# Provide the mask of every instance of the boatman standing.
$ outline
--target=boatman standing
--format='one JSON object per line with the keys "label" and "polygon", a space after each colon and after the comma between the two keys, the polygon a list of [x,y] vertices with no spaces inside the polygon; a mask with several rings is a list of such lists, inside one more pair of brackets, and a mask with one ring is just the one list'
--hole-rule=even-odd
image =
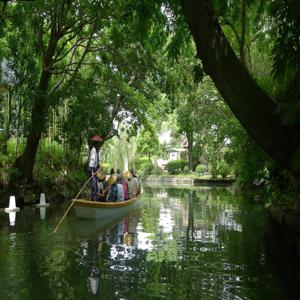
{"label": "boatman standing", "polygon": [[100,161],[99,157],[99,153],[100,143],[103,139],[98,135],[94,135],[91,139],[91,146],[89,154],[88,167],[88,173],[89,177],[93,176],[91,180],[91,200],[93,201],[97,201],[98,199],[98,185],[97,180],[96,173],[99,168],[99,161]]}

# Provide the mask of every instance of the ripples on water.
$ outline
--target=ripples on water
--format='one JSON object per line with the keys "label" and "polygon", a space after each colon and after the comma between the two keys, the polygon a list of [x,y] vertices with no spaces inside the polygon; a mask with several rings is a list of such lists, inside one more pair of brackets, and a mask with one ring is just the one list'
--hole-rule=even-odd
{"label": "ripples on water", "polygon": [[103,228],[103,223],[78,221],[72,212],[56,234],[51,233],[67,206],[47,208],[46,215],[38,209],[28,207],[16,215],[16,226],[9,226],[8,214],[0,213],[1,232],[0,237],[0,299],[195,299],[277,299],[280,293],[266,264],[263,233],[264,216],[260,205],[251,203],[241,195],[234,195],[227,190],[194,188],[162,188],[146,188],[142,198],[141,209],[133,212],[115,224],[106,224]]}

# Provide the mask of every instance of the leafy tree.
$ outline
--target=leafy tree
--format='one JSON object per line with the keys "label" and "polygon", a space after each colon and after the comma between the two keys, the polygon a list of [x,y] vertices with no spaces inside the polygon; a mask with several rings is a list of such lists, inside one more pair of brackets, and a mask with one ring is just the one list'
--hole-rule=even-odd
{"label": "leafy tree", "polygon": [[[11,28],[14,28],[14,32],[8,39],[12,57],[13,67],[19,83],[26,86],[28,91],[27,96],[31,95],[32,103],[31,124],[24,152],[15,162],[14,166],[18,170],[19,180],[31,181],[35,158],[41,135],[44,129],[49,108],[59,98],[57,94],[61,85],[68,79],[73,80],[94,43],[93,35],[101,25],[102,18],[108,8],[96,3],[57,1],[48,4],[43,1],[35,1],[33,2],[19,2],[11,6]],[[21,47],[26,40],[27,47]]]}
{"label": "leafy tree", "polygon": [[276,106],[272,98],[263,91],[258,84],[254,81],[238,59],[222,30],[211,5],[206,1],[183,0],[183,11],[186,17],[197,48],[197,53],[203,64],[205,72],[212,78],[222,96],[241,123],[258,144],[273,158],[283,167],[291,169],[296,173],[299,171],[299,157],[298,152],[299,142],[297,137],[299,133],[297,126],[283,124],[281,119],[276,112]]}
{"label": "leafy tree", "polygon": [[[91,106],[98,112],[85,127],[82,121],[81,126],[74,133],[70,141],[79,136],[78,143],[75,148],[80,149],[83,140],[79,135],[94,130],[100,132],[106,141],[117,133],[114,123],[131,118],[131,128],[134,132],[141,125],[146,107],[146,98],[153,97],[152,88],[157,76],[154,72],[148,75],[148,70],[153,69],[154,61],[151,52],[154,48],[152,41],[156,39],[163,41],[164,33],[162,28],[157,31],[153,30],[147,41],[143,38],[142,43],[137,40],[137,30],[135,16],[131,7],[125,9],[124,3],[120,1],[114,3],[108,2],[103,3],[84,1],[69,2],[58,0],[50,5],[41,1],[26,3],[19,3],[10,7],[11,13],[10,26],[7,30],[7,37],[11,63],[18,84],[23,95],[28,97],[31,114],[29,132],[25,149],[21,156],[16,160],[14,166],[18,170],[19,180],[31,181],[36,152],[42,133],[45,129],[50,108],[61,105],[62,101],[69,98],[71,106],[78,113],[84,104],[80,103],[88,98],[97,99],[98,105]],[[72,121],[78,121],[79,116],[69,110],[68,120],[64,127],[70,129]],[[25,38],[28,46],[26,50],[18,45],[24,43]],[[148,30],[152,26],[148,24],[143,30]],[[33,48],[35,55],[28,54]],[[95,126],[96,121],[102,126]],[[12,28],[17,30],[12,34]]]}
{"label": "leafy tree", "polygon": [[150,127],[150,126],[146,128],[143,128],[137,138],[137,150],[140,154],[148,156],[149,162],[150,163],[151,162],[151,158],[153,155],[157,155],[159,152],[159,146],[158,135],[154,127]]}

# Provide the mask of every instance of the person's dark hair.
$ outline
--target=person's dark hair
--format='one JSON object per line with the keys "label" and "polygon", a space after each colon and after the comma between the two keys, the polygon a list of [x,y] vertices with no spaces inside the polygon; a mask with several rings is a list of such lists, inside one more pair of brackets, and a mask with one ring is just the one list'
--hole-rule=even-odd
{"label": "person's dark hair", "polygon": [[98,152],[100,144],[100,143],[96,141],[90,141],[88,144],[89,148],[89,152],[94,146]]}
{"label": "person's dark hair", "polygon": [[110,172],[110,176],[111,175],[115,174],[114,168],[111,168]]}
{"label": "person's dark hair", "polygon": [[137,177],[135,173],[134,169],[131,169],[130,171],[133,177]]}
{"label": "person's dark hair", "polygon": [[96,142],[95,144],[95,148],[96,148],[98,152],[100,148],[100,142]]}
{"label": "person's dark hair", "polygon": [[119,168],[116,170],[117,174],[119,174],[120,176],[121,172]]}

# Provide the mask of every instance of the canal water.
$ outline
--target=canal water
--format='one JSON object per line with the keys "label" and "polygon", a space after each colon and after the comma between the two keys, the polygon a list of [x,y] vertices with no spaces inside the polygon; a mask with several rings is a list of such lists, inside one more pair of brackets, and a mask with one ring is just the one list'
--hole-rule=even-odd
{"label": "canal water", "polygon": [[281,299],[282,293],[278,279],[269,265],[266,256],[264,230],[265,216],[262,205],[251,197],[234,193],[227,189],[199,187],[189,188],[145,187],[140,208],[112,224],[106,224],[103,220],[96,222],[78,220],[72,211],[56,234],[51,233],[67,207],[67,203],[61,206],[51,207],[42,210],[32,207],[26,207],[16,214],[15,221],[2,211],[0,215],[0,299],[182,299]]}

